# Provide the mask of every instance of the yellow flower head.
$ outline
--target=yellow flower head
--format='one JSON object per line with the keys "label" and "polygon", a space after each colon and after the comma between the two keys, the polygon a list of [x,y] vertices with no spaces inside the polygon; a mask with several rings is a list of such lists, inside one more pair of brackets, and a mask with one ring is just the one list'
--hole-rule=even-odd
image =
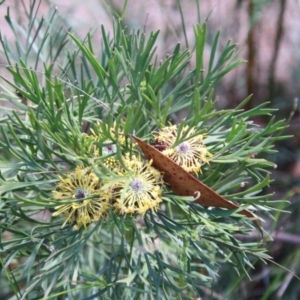
{"label": "yellow flower head", "polygon": [[95,143],[95,138],[92,136],[85,133],[82,133],[81,138],[80,154],[85,154],[91,156],[95,156],[93,157],[99,156],[99,151]]}
{"label": "yellow flower head", "polygon": [[59,205],[55,207],[56,211],[52,216],[57,216],[63,213],[66,218],[65,222],[63,224],[63,228],[67,223],[76,224],[78,228],[85,227],[90,223],[99,221],[101,217],[107,213],[109,206],[109,192],[101,190],[101,185],[99,179],[95,173],[88,169],[83,169],[82,167],[78,166],[75,171],[68,174],[66,178],[59,177],[60,180],[52,194],[54,199],[58,201],[64,201],[73,200],[73,202]]}
{"label": "yellow flower head", "polygon": [[102,122],[97,122],[93,129],[91,129],[92,134],[96,142],[104,138],[102,137],[106,135],[109,135],[108,139],[106,140],[110,141],[112,140],[121,144],[124,144],[125,142],[125,137],[123,133],[121,128],[116,129],[116,123],[114,123],[112,127],[109,127],[109,125],[101,123]]}
{"label": "yellow flower head", "polygon": [[162,190],[161,186],[163,182],[162,179],[162,174],[157,170],[151,166],[151,162],[145,162],[140,160],[140,158],[134,156],[130,159],[128,157],[123,160],[124,164],[128,170],[124,170],[123,175],[124,179],[118,180],[113,187],[114,191],[114,206],[116,210],[122,214],[130,214],[137,213],[143,216],[149,209],[153,210],[157,210],[162,200],[161,198]]}
{"label": "yellow flower head", "polygon": [[[125,135],[121,132],[116,133],[116,124],[114,124],[112,128],[109,128],[107,124],[102,124],[98,121],[92,130],[91,128],[91,136],[84,133],[82,135],[82,147],[87,150],[84,152],[95,157],[99,157],[100,153],[99,152],[99,146],[103,156],[113,154],[117,152],[117,147],[116,143],[121,144],[121,145],[125,143]],[[104,125],[105,129],[102,129]]]}
{"label": "yellow flower head", "polygon": [[175,145],[178,140],[178,129],[176,125],[171,126],[165,127],[155,134],[154,138],[157,143],[156,147],[165,155],[171,159],[179,165],[188,172],[195,173],[201,172],[201,166],[206,163],[209,163],[209,157],[212,157],[212,155],[207,149],[203,142],[203,135],[195,135],[195,131],[193,127],[188,132],[188,126],[185,126],[180,133],[179,139],[184,136],[184,141],[180,143]]}

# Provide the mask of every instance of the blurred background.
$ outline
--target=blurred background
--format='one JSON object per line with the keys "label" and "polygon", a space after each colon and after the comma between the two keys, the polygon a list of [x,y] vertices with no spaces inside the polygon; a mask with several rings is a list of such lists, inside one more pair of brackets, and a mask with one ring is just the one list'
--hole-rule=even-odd
{"label": "blurred background", "polygon": [[[123,22],[129,31],[135,28],[139,28],[148,34],[152,31],[160,31],[157,46],[157,57],[162,60],[170,52],[179,41],[181,49],[194,48],[194,39],[193,26],[198,23],[208,23],[208,38],[206,47],[207,57],[209,57],[214,36],[221,30],[220,43],[221,47],[230,40],[238,45],[239,52],[238,57],[246,60],[244,65],[225,76],[215,89],[219,108],[233,108],[250,94],[254,94],[246,109],[250,109],[268,100],[270,107],[279,109],[274,113],[277,119],[288,118],[294,113],[289,127],[284,134],[292,137],[275,145],[279,153],[267,158],[276,162],[278,168],[272,171],[274,183],[267,192],[275,193],[274,199],[288,199],[291,204],[285,208],[290,214],[278,214],[276,221],[268,221],[267,226],[275,241],[269,244],[269,251],[276,261],[300,276],[300,220],[298,216],[300,212],[300,109],[294,107],[300,92],[300,0],[152,0],[129,0]],[[258,263],[251,281],[236,274],[228,274],[224,269],[211,299],[300,299],[300,282],[295,279],[292,274],[271,264],[267,266]],[[50,9],[57,9],[65,28],[70,28],[79,38],[84,38],[89,31],[93,32],[94,47],[100,49],[101,34],[100,25],[104,25],[107,31],[112,31],[113,9],[121,14],[124,0],[82,0],[41,0],[39,6],[38,16],[48,15]],[[14,43],[14,37],[5,18],[9,5],[11,16],[21,24],[26,21],[25,12],[30,3],[30,0],[6,0],[0,7],[0,25],[1,33],[10,43]],[[5,69],[6,61],[4,54],[0,52],[0,75],[8,76]],[[263,126],[266,120],[260,119],[255,121]],[[249,236],[249,241],[257,241],[257,236]],[[192,58],[191,66],[196,62]]]}

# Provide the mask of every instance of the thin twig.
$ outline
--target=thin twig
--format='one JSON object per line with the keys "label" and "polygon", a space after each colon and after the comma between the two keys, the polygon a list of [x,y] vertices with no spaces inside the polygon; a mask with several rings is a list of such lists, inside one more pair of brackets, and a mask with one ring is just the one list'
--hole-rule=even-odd
{"label": "thin twig", "polygon": [[[291,244],[296,245],[300,245],[300,236],[294,234],[282,232],[273,232],[275,233],[271,234],[271,238],[273,239],[273,242],[279,242]],[[256,240],[261,238],[260,234],[258,233],[252,233],[248,235],[242,235],[238,234],[234,236],[240,240]]]}

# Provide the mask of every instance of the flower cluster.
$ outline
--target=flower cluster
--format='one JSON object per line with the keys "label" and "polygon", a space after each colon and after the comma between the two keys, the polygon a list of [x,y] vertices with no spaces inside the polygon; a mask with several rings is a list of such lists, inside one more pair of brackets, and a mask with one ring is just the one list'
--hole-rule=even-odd
{"label": "flower cluster", "polygon": [[95,157],[99,157],[100,155],[105,156],[116,153],[117,149],[117,144],[123,145],[125,142],[125,138],[123,132],[119,132],[116,128],[116,124],[114,124],[112,128],[109,128],[107,124],[103,124],[99,122],[97,122],[94,127],[91,131],[91,135],[83,133],[81,137],[81,143],[82,147],[81,152],[89,156]]}
{"label": "flower cluster", "polygon": [[204,138],[202,134],[195,134],[195,129],[185,126],[178,136],[178,129],[176,125],[165,127],[153,135],[157,144],[156,146],[161,149],[163,154],[171,159],[179,165],[186,171],[192,173],[197,173],[201,172],[201,166],[205,164],[209,163],[209,159],[212,155],[205,146],[203,142]]}
{"label": "flower cluster", "polygon": [[63,226],[68,222],[72,224],[75,223],[79,228],[82,226],[86,227],[89,223],[98,221],[107,211],[109,204],[109,195],[105,191],[101,190],[101,183],[95,173],[88,169],[83,169],[82,167],[78,166],[75,171],[68,174],[65,178],[59,177],[60,181],[53,192],[53,197],[55,200],[67,202],[56,207],[56,211],[52,216],[56,216],[62,213],[66,216],[66,220],[63,225]]}
{"label": "flower cluster", "polygon": [[151,166],[151,161],[146,163],[140,160],[140,158],[134,156],[130,159],[128,158],[124,159],[124,162],[126,169],[124,169],[124,179],[119,181],[113,186],[114,190],[115,201],[114,206],[118,212],[122,214],[135,213],[143,215],[150,209],[152,210],[156,210],[162,201],[161,197],[162,193],[162,174],[157,170]]}
{"label": "flower cluster", "polygon": [[[79,228],[84,227],[93,222],[97,222],[108,214],[109,208],[120,214],[136,214],[143,215],[149,210],[157,210],[162,202],[163,186],[163,174],[152,166],[152,161],[143,160],[138,154],[123,153],[121,161],[117,159],[116,154],[118,144],[125,144],[125,139],[124,135],[116,135],[113,129],[108,130],[110,134],[110,138],[104,138],[100,136],[104,134],[100,129],[102,124],[97,124],[96,130],[92,130],[92,136],[84,135],[84,138],[87,142],[89,153],[94,157],[99,155],[97,142],[104,141],[100,144],[102,156],[104,156],[103,165],[117,175],[111,179],[100,180],[91,167],[84,168],[79,166],[65,177],[59,177],[59,181],[53,193],[53,198],[58,202],[64,202],[55,207],[56,211],[53,216],[64,214],[66,218],[63,227],[67,223],[75,225]],[[162,153],[172,159],[181,166],[188,172],[199,172],[201,164],[208,163],[208,159],[211,155],[208,151],[203,143],[203,136],[195,134],[194,127],[188,132],[185,126],[178,137],[177,126],[173,125],[164,128],[154,134],[155,146],[162,151]],[[180,142],[175,146],[176,142],[185,135],[184,141]]]}

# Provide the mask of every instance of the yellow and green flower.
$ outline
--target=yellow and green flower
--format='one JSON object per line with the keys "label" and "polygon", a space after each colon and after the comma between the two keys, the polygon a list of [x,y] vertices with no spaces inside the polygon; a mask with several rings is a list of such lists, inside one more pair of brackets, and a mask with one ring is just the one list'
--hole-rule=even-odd
{"label": "yellow and green flower", "polygon": [[[171,125],[163,128],[159,131],[154,134],[154,139],[157,144],[156,146],[163,154],[171,159],[179,165],[188,172],[193,173],[197,173],[201,172],[201,166],[205,164],[209,163],[209,159],[212,155],[205,146],[204,142],[204,136],[200,134],[195,134],[195,129],[191,128],[188,132],[188,126],[185,126],[181,131],[178,137],[178,127],[175,125]],[[183,141],[178,144],[178,140],[182,139]]]}
{"label": "yellow and green flower", "polygon": [[52,193],[54,199],[58,202],[63,201],[68,202],[55,207],[56,211],[52,216],[57,216],[63,213],[66,219],[62,226],[64,227],[67,223],[76,225],[78,228],[85,227],[91,223],[99,221],[102,217],[106,215],[110,205],[109,191],[100,190],[102,186],[96,174],[89,169],[85,169],[79,166],[78,166],[75,171],[68,174],[65,178],[59,176],[59,181],[55,189]]}
{"label": "yellow and green flower", "polygon": [[123,161],[126,168],[123,172],[124,179],[118,180],[113,187],[114,191],[114,206],[116,211],[122,214],[133,214],[135,213],[143,215],[149,210],[157,210],[162,200],[161,196],[162,194],[162,174],[157,170],[151,166],[152,161],[148,162],[143,161],[138,157],[134,155],[131,159],[127,156]]}

